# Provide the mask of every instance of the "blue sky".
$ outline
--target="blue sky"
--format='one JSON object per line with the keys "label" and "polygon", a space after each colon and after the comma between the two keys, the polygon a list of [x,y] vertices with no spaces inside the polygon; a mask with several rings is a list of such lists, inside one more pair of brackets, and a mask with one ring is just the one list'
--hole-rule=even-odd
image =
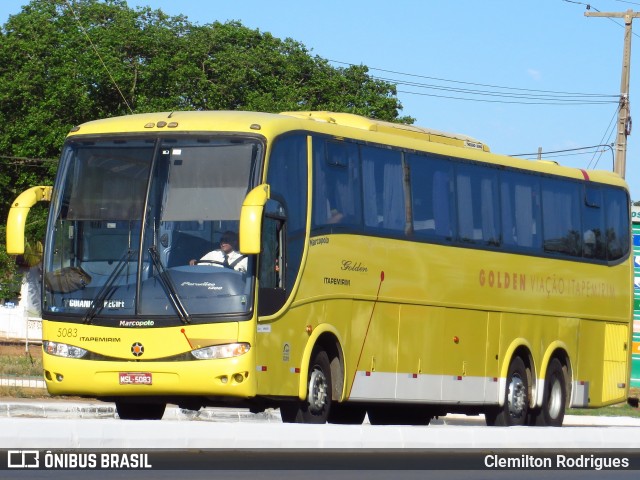
{"label": "blue sky", "polygon": [[[184,14],[192,23],[205,24],[216,21],[239,20],[243,25],[284,38],[292,38],[303,44],[315,55],[337,62],[367,65],[374,76],[398,82],[399,97],[404,107],[402,114],[413,116],[419,126],[470,135],[487,143],[494,152],[513,155],[537,152],[539,146],[546,152],[613,143],[615,139],[615,120],[620,84],[624,31],[622,19],[585,18],[586,3],[601,12],[622,12],[628,9],[640,10],[640,0],[596,0],[589,2],[558,0],[395,0],[324,0],[320,2],[269,0],[216,1],[128,0],[129,7],[148,5],[172,15]],[[543,154],[566,166],[612,170],[613,158],[609,148],[600,154],[577,152]],[[637,126],[628,139],[626,176],[634,200],[640,200],[640,120],[638,116]],[[640,57],[633,52],[640,51],[640,18],[634,24],[630,94],[632,118],[636,111],[635,94],[640,95]],[[0,23],[4,24],[10,15],[18,13],[28,0],[1,0],[0,5]],[[568,100],[607,101],[588,105],[567,104]],[[476,90],[474,96],[460,90]],[[586,98],[567,94],[590,94]]]}

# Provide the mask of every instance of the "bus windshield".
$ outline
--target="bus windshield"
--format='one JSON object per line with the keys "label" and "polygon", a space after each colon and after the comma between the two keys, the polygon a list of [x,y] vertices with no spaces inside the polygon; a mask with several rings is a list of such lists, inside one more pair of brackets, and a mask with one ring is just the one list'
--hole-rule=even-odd
{"label": "bus windshield", "polygon": [[263,154],[263,145],[258,139],[243,137],[197,136],[179,136],[158,138],[118,137],[71,139],[65,145],[60,163],[61,174],[54,190],[49,228],[55,232],[49,238],[43,265],[45,293],[43,305],[46,312],[74,317],[79,321],[109,325],[116,321],[119,325],[124,317],[157,317],[153,324],[200,323],[247,316],[252,308],[254,269],[254,260],[238,253],[238,230],[241,205],[246,194],[257,182],[256,177]]}

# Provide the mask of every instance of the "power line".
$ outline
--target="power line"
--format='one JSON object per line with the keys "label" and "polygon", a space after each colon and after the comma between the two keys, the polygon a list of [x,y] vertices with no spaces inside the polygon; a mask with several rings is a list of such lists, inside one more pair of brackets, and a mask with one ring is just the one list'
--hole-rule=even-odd
{"label": "power line", "polygon": [[[569,156],[569,152],[577,152],[585,150],[591,150],[596,149],[594,153],[601,153],[605,150],[596,150],[602,147],[606,147],[610,150],[612,157],[612,165],[615,160],[614,156],[613,145],[609,144],[601,144],[584,147],[580,147],[576,148],[542,152],[520,154],[508,155],[514,157],[526,157],[537,158],[541,153],[546,155],[553,154],[562,154],[560,155],[553,155],[557,157],[565,156]],[[594,152],[587,151],[581,154],[589,154]],[[571,155],[579,155],[579,153],[574,153]]]}
{"label": "power line", "polygon": [[[590,105],[619,103],[619,95],[529,89],[472,82],[448,79],[402,72],[374,67],[367,67],[368,70],[381,72],[408,78],[400,78],[371,75],[371,78],[396,85],[414,88],[423,91],[407,90],[398,90],[399,93],[467,101],[515,104],[542,105]],[[343,65],[356,66],[355,64],[336,60],[329,60],[330,62]],[[430,90],[440,92],[449,92],[458,95],[446,95],[426,92],[423,90]],[[443,83],[442,85],[430,82],[416,81],[412,79],[423,79]],[[466,88],[468,87],[481,87],[479,88]]]}
{"label": "power line", "polygon": [[[531,89],[514,87],[480,83],[456,80],[403,72],[402,72],[374,67],[366,66],[368,70],[377,71],[409,77],[419,78],[444,82],[480,87],[484,87],[498,89],[511,90],[525,92],[534,92],[555,95],[584,96],[611,97],[618,98],[618,95],[610,94],[584,93],[546,90]],[[328,60],[329,62],[339,64],[351,66],[359,66],[353,63],[346,62],[335,60]],[[421,85],[429,85],[427,84],[417,83]],[[400,83],[404,81],[397,81]]]}
{"label": "power line", "polygon": [[[573,153],[569,153],[555,154],[553,156],[554,158],[565,157],[574,156],[587,155],[591,153],[592,152],[577,152]],[[606,149],[598,149],[594,150],[594,153],[603,153],[607,151]]]}
{"label": "power line", "polygon": [[[620,107],[618,107],[614,112],[609,124],[603,136],[600,141],[600,144],[611,143],[611,138],[615,132],[616,120],[618,115],[618,111]],[[601,153],[596,160],[596,153],[595,151],[592,158],[586,168],[595,168],[602,156]],[[593,167],[590,166],[593,164]]]}
{"label": "power line", "polygon": [[623,3],[627,4],[636,5],[640,6],[640,3],[636,2],[634,2],[626,0],[613,0],[619,2],[619,3]]}
{"label": "power line", "polygon": [[[529,100],[548,101],[561,101],[569,103],[574,102],[603,103],[609,103],[618,102],[618,95],[576,94],[544,93],[546,94],[500,92],[489,90],[470,89],[414,82],[405,81],[392,78],[378,77],[373,78],[398,85],[420,88],[449,91],[471,95],[481,95],[495,97],[516,98]],[[595,100],[602,98],[611,98],[611,100]]]}
{"label": "power line", "polygon": [[[569,149],[565,149],[550,151],[543,151],[542,154],[550,154],[570,152],[574,152],[584,150],[589,150],[598,148],[603,147],[612,147],[607,144],[598,144],[600,145],[595,145],[583,147],[578,147]],[[533,153],[529,153],[513,154],[507,155],[513,157],[538,157],[540,154],[540,152]]]}
{"label": "power line", "polygon": [[69,1],[70,0],[65,0],[66,3],[74,18],[78,24],[80,29],[89,42],[89,43],[97,56],[108,75],[127,107],[127,108],[132,115],[133,111],[110,71],[87,32],[80,21],[73,8]]}
{"label": "power line", "polygon": [[511,104],[534,105],[545,105],[568,106],[572,105],[575,106],[583,105],[606,104],[617,103],[612,101],[592,101],[588,102],[586,101],[582,102],[574,101],[571,102],[567,101],[537,101],[496,100],[477,98],[460,97],[445,95],[441,95],[422,92],[417,92],[398,90],[398,93],[402,93],[407,94],[457,100],[491,103]]}
{"label": "power line", "polygon": [[[573,0],[561,0],[567,3],[571,3],[585,6],[587,10],[593,10],[597,12],[601,11],[589,4]],[[618,2],[636,5],[640,5],[640,3],[623,0],[613,0]],[[625,28],[625,26],[611,18],[606,18],[615,24],[620,27]],[[636,33],[632,31],[632,35],[640,38],[640,36]]]}
{"label": "power line", "polygon": [[42,164],[47,163],[56,163],[60,160],[56,159],[40,158],[24,157],[10,156],[0,155],[0,159],[7,160],[12,160],[16,162],[12,164],[17,165],[29,162],[42,163]]}
{"label": "power line", "polygon": [[57,159],[37,158],[0,155],[0,160],[5,167],[18,167],[37,168],[41,169],[45,168],[49,168],[53,166],[60,161]]}

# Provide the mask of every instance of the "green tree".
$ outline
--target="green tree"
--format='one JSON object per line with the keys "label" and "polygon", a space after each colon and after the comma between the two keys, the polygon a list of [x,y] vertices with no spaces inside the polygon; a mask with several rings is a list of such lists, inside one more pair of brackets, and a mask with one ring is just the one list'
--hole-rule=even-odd
{"label": "green tree", "polygon": [[[314,56],[301,44],[289,38],[283,40],[261,31],[247,28],[238,22],[196,25],[183,16],[171,16],[149,7],[130,9],[124,0],[33,0],[0,28],[0,213],[5,219],[12,200],[24,189],[39,184],[52,184],[60,149],[66,134],[73,126],[93,119],[140,112],[182,110],[252,110],[272,112],[295,110],[327,110],[355,113],[383,120],[412,123],[414,119],[398,115],[402,108],[394,85],[371,77],[366,66],[332,67],[327,60]],[[37,241],[43,234],[47,209],[33,209],[27,237]]]}
{"label": "green tree", "polygon": [[[18,271],[16,260],[8,255],[4,247],[0,251],[0,304],[3,304],[5,300],[10,300],[18,298],[20,293],[22,278]],[[5,231],[4,225],[0,229],[0,234],[4,239]]]}

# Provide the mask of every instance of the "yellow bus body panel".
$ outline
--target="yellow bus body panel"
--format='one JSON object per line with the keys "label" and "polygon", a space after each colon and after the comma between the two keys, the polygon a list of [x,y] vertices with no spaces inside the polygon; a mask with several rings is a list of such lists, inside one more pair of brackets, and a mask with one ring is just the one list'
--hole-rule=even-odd
{"label": "yellow bus body panel", "polygon": [[[271,373],[268,380],[260,381],[260,392],[277,395],[291,395],[305,376],[293,373],[307,367],[309,335],[305,331],[332,325],[344,344],[356,346],[344,349],[345,387],[342,398],[349,398],[357,374],[372,375],[377,372],[411,377],[423,374],[440,376],[437,401],[444,402],[465,399],[465,379],[477,378],[473,393],[483,403],[500,402],[496,384],[506,375],[510,359],[520,346],[530,351],[533,375],[542,381],[552,354],[558,349],[566,351],[574,381],[590,384],[588,406],[599,406],[625,400],[629,365],[629,284],[625,279],[631,267],[628,262],[612,267],[559,260],[396,240],[346,235],[329,235],[320,239],[312,237],[304,271],[295,300],[284,316],[268,319],[268,333],[258,333],[259,357]],[[376,392],[378,401],[397,399],[397,385],[390,381],[387,390]],[[448,377],[461,379],[459,384],[445,385]]]}
{"label": "yellow bus body panel", "polygon": [[[246,354],[235,358],[208,360],[185,360],[179,356],[184,355],[188,358],[192,349],[238,342],[247,342],[254,346],[254,337],[245,326],[238,323],[226,323],[177,327],[146,329],[100,327],[90,325],[64,324],[44,320],[43,325],[43,338],[80,347],[102,357],[100,361],[68,359],[44,353],[43,363],[47,388],[53,394],[104,396],[153,395],[177,395],[227,396],[249,398],[256,395],[255,362],[255,349],[251,348]],[[119,385],[119,373],[151,373],[152,385]],[[132,354],[134,344],[142,345],[144,351],[138,358]],[[234,375],[240,375],[243,379],[238,382]]]}

